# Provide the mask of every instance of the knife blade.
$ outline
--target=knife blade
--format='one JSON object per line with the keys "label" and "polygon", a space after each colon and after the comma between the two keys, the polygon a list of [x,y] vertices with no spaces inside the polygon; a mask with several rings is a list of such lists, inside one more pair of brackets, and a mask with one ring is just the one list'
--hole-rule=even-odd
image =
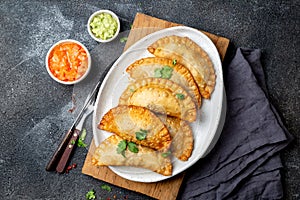
{"label": "knife blade", "polygon": [[85,111],[92,100],[95,100],[97,94],[99,90],[103,79],[106,74],[116,60],[114,60],[107,66],[106,67],[105,71],[99,80],[94,87],[91,93],[87,97],[84,105],[74,122],[68,132],[67,132],[62,140],[53,154],[46,167],[46,171],[52,171],[56,170],[57,165],[62,156],[62,155],[68,144],[72,136],[75,129],[75,127],[82,117]]}

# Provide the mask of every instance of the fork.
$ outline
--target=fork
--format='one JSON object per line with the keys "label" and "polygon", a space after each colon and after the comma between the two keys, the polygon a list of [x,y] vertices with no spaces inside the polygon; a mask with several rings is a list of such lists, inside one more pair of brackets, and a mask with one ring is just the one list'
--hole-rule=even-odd
{"label": "fork", "polygon": [[66,165],[68,162],[71,156],[74,149],[74,147],[77,142],[84,122],[87,116],[93,112],[97,94],[98,90],[100,86],[100,80],[96,85],[94,89],[88,96],[80,113],[71,127],[62,140],[54,153],[51,158],[46,167],[46,171],[53,171],[55,170],[60,173],[63,173]]}

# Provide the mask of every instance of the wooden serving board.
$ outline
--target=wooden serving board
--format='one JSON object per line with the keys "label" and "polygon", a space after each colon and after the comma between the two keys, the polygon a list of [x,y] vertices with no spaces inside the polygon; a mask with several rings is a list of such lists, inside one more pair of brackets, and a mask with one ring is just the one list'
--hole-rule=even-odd
{"label": "wooden serving board", "polygon": [[[163,199],[174,200],[177,196],[182,182],[184,177],[184,173],[181,173],[173,177],[166,180],[154,183],[143,183],[130,181],[123,178],[117,175],[113,172],[107,167],[96,167],[91,164],[92,154],[89,152],[94,152],[96,147],[95,146],[94,141],[92,141],[91,145],[82,169],[82,173],[89,175],[93,177],[117,186],[141,193],[157,199]],[[149,16],[141,13],[137,13],[134,21],[124,50],[125,50],[137,41],[149,34],[162,29],[181,25],[174,23],[170,22]],[[207,32],[201,31],[205,34],[211,39],[216,46],[219,52],[221,60],[223,60],[225,56],[229,44],[229,40],[226,38],[217,36]]]}

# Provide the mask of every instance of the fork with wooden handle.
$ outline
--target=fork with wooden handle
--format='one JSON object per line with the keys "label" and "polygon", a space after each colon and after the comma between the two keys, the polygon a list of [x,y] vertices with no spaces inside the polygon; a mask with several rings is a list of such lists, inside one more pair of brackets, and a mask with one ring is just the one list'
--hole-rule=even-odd
{"label": "fork with wooden handle", "polygon": [[78,141],[79,136],[82,125],[85,119],[94,109],[94,104],[96,100],[97,94],[101,85],[102,82],[106,74],[116,60],[114,60],[107,66],[106,66],[105,70],[100,79],[96,84],[92,91],[91,92],[88,96],[83,107],[75,121],[68,132],[66,134],[54,153],[51,158],[46,167],[46,171],[53,171],[55,170],[61,173],[63,172],[66,165],[71,155],[75,145],[73,143]]}
{"label": "fork with wooden handle", "polygon": [[70,158],[77,144],[80,135],[81,129],[82,131],[83,124],[87,116],[92,113],[94,109],[94,105],[92,104],[87,107],[87,110],[86,110],[78,124],[77,124],[69,141],[68,144],[63,153],[60,160],[59,161],[56,168],[56,171],[60,173],[63,173]]}

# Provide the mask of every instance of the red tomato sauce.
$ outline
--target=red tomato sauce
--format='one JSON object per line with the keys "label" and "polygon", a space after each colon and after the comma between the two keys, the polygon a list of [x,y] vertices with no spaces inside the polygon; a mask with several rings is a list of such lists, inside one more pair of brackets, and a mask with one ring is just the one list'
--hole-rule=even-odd
{"label": "red tomato sauce", "polygon": [[48,62],[49,68],[51,72],[54,76],[60,80],[70,82],[70,81],[74,81],[78,79],[82,76],[83,76],[86,71],[88,67],[88,61],[87,52],[79,45],[75,43],[71,42],[64,42],[54,47],[49,56]]}

